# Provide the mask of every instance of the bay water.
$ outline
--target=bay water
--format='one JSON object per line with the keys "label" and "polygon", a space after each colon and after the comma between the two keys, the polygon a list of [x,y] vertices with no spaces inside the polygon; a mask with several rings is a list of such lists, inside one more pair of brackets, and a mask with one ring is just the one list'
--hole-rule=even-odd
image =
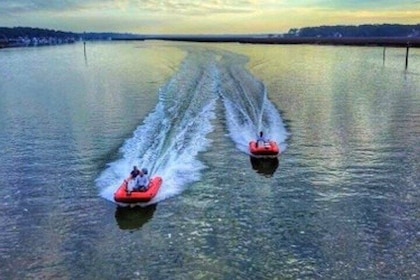
{"label": "bay water", "polygon": [[[147,41],[143,42],[87,42],[85,54],[83,44],[50,47],[5,49],[0,51],[0,279],[418,279],[420,275],[420,200],[419,196],[420,124],[420,50],[410,49],[409,66],[405,70],[405,49],[387,48],[383,61],[383,48],[371,47],[292,46],[185,43]],[[152,202],[134,206],[116,205],[113,194],[134,165],[148,168],[152,176],[163,176],[163,186]],[[260,130],[279,143],[282,151],[278,158],[264,159],[250,157],[247,144]]]}

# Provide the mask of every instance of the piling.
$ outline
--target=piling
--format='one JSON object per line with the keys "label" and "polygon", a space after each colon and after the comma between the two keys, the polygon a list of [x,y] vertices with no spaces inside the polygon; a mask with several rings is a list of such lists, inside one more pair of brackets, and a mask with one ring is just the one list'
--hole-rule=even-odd
{"label": "piling", "polygon": [[383,50],[383,65],[385,65],[385,59],[386,55],[385,57],[386,50],[386,47],[384,47]]}
{"label": "piling", "polygon": [[87,66],[87,59],[86,46],[86,42],[85,41],[83,42],[84,46],[84,53],[85,63]]}
{"label": "piling", "polygon": [[409,44],[407,44],[406,53],[405,66],[406,71],[408,67],[408,63],[409,49]]}

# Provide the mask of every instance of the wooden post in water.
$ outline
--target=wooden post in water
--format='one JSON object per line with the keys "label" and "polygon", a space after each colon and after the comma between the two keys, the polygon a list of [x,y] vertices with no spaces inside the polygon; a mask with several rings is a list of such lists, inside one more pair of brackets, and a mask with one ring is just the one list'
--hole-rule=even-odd
{"label": "wooden post in water", "polygon": [[406,71],[408,67],[408,63],[409,49],[409,43],[407,43],[406,54],[405,65],[405,69]]}
{"label": "wooden post in water", "polygon": [[383,50],[383,65],[385,65],[385,57],[386,47],[384,47]]}
{"label": "wooden post in water", "polygon": [[83,42],[84,46],[84,53],[85,63],[87,66],[87,61],[86,46],[86,42],[85,41]]}

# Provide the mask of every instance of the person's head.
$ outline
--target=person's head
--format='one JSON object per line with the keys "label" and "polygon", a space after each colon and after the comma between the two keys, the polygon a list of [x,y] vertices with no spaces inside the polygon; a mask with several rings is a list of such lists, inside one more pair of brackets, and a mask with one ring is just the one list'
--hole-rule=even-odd
{"label": "person's head", "polygon": [[133,170],[137,170],[137,166],[133,166]]}
{"label": "person's head", "polygon": [[260,132],[260,137],[262,137],[263,136],[263,132],[261,130]]}
{"label": "person's head", "polygon": [[148,174],[148,172],[147,168],[142,168],[141,172],[142,170],[142,173],[147,174]]}

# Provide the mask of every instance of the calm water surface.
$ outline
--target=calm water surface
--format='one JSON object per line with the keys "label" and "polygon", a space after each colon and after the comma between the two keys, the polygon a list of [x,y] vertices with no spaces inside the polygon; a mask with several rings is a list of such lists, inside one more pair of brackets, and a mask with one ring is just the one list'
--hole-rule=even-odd
{"label": "calm water surface", "polygon": [[[384,63],[381,48],[327,47],[321,46],[267,46],[224,44],[190,44],[155,42],[134,42],[130,43],[88,43],[85,58],[82,44],[56,47],[7,49],[0,52],[0,279],[418,279],[420,275],[420,199],[419,195],[420,153],[420,53],[418,49],[410,50],[409,70],[404,70],[405,50],[388,47]],[[120,207],[113,202],[113,193],[134,164],[148,167],[153,175],[164,177],[162,189],[152,203],[131,207]],[[283,151],[279,159],[263,160],[250,157],[246,146],[260,128],[280,144]]]}

